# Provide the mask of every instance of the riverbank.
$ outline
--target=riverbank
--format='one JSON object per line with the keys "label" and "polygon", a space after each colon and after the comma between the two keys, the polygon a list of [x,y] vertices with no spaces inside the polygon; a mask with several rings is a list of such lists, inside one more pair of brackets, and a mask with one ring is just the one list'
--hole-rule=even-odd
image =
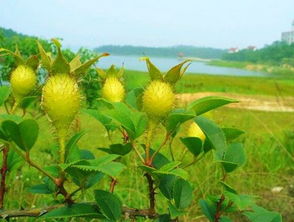
{"label": "riverbank", "polygon": [[207,63],[207,64],[213,66],[225,67],[230,68],[237,68],[246,70],[251,71],[263,72],[266,73],[278,75],[285,75],[285,76],[289,75],[293,77],[294,75],[294,67],[287,64],[284,64],[279,66],[275,65],[263,64],[256,64],[248,62],[229,61],[225,60],[212,60]]}

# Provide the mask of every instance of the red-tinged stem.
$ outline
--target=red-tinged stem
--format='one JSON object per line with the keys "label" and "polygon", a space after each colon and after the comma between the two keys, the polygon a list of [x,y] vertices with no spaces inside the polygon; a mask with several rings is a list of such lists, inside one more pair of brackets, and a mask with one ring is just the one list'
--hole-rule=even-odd
{"label": "red-tinged stem", "polygon": [[3,155],[2,161],[1,176],[0,193],[0,209],[3,209],[4,205],[4,200],[6,189],[6,176],[8,169],[8,165],[7,161],[9,149],[8,146],[4,146],[2,151]]}
{"label": "red-tinged stem", "polygon": [[110,188],[110,192],[113,193],[115,188],[115,184],[116,185],[118,181],[114,178],[111,179]]}

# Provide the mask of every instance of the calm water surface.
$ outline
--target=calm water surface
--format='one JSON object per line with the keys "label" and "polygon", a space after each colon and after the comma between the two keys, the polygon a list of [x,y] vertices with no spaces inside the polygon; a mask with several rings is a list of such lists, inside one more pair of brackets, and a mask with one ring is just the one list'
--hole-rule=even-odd
{"label": "calm water surface", "polygon": [[[193,73],[197,73],[214,74],[218,75],[241,76],[257,76],[261,77],[264,76],[268,76],[268,74],[260,72],[244,70],[236,68],[230,68],[214,66],[209,65],[204,62],[193,62],[188,69],[188,72]],[[111,56],[103,58],[102,57],[97,66],[104,69],[109,67],[113,64],[118,67],[120,67],[124,64],[125,69],[143,71],[147,71],[146,65],[144,61],[139,61],[139,56],[115,56],[111,55]],[[168,58],[154,57],[150,59],[161,71],[166,71],[173,66],[182,61],[175,58]]]}

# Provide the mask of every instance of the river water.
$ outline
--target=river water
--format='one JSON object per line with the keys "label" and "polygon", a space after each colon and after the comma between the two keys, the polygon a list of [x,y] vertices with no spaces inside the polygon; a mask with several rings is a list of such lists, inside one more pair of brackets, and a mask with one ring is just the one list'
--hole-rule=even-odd
{"label": "river water", "polygon": [[[243,70],[244,69],[220,67],[208,65],[207,63],[203,62],[192,62],[187,72],[190,73],[213,74],[216,75],[243,76],[258,76],[256,77],[268,76],[268,74],[262,72]],[[97,65],[99,67],[104,69],[109,67],[113,64],[118,67],[120,67],[124,64],[125,69],[141,71],[147,71],[146,65],[144,61],[140,61],[138,56],[116,56],[112,55],[107,57],[101,58]],[[181,60],[174,58],[170,58],[154,57],[150,60],[162,71],[167,71],[168,69],[181,62]]]}

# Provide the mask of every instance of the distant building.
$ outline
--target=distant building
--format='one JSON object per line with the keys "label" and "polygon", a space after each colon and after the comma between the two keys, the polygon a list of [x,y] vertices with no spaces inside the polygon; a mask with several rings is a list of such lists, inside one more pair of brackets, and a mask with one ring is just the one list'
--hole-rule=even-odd
{"label": "distant building", "polygon": [[247,50],[256,51],[257,49],[257,47],[255,46],[249,46],[248,45]]}
{"label": "distant building", "polygon": [[228,51],[228,53],[235,53],[239,52],[239,48],[229,48]]}
{"label": "distant building", "polygon": [[282,35],[282,41],[287,42],[289,44],[290,44],[294,43],[294,20],[292,23],[292,30],[287,32],[283,32]]}

